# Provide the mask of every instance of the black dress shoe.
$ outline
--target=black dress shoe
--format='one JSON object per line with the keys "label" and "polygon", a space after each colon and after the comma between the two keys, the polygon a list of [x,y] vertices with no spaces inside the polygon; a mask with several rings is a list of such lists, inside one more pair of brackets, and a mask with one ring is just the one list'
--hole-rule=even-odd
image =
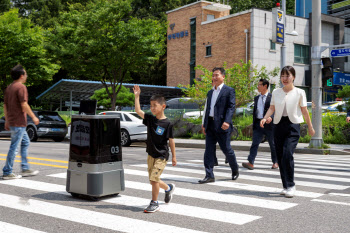
{"label": "black dress shoe", "polygon": [[214,166],[219,166],[218,161],[216,161],[215,163],[214,161]]}
{"label": "black dress shoe", "polygon": [[228,164],[229,163],[227,157],[225,160],[225,164]]}
{"label": "black dress shoe", "polygon": [[198,183],[201,184],[213,182],[215,182],[215,178],[212,178],[206,177],[202,180],[199,180]]}
{"label": "black dress shoe", "polygon": [[232,175],[232,180],[236,180],[239,176],[239,172],[237,171],[235,172],[233,172]]}

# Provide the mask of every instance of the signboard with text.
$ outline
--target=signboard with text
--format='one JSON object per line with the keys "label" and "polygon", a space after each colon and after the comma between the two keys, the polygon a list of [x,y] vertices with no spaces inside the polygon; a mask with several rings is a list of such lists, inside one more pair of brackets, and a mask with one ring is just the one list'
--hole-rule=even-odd
{"label": "signboard with text", "polygon": [[283,44],[284,42],[284,12],[281,10],[277,8],[273,8],[272,11],[272,42],[277,43]]}
{"label": "signboard with text", "polygon": [[333,57],[337,57],[350,56],[350,49],[348,48],[344,49],[333,49],[331,52],[331,56]]}
{"label": "signboard with text", "polygon": [[333,85],[350,85],[350,73],[336,72],[334,72],[333,75]]}

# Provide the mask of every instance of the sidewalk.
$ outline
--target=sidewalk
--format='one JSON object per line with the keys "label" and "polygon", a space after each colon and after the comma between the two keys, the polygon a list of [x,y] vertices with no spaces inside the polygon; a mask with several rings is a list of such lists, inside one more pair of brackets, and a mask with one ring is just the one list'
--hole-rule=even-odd
{"label": "sidewalk", "polygon": [[[309,154],[332,155],[350,155],[350,145],[334,144],[327,144],[331,147],[328,149],[314,149],[306,148],[310,145],[307,143],[298,143],[295,153]],[[183,139],[175,138],[176,147],[191,148],[200,148],[205,149],[205,140],[195,139]],[[249,151],[252,141],[231,141],[231,145],[234,150]],[[269,152],[270,150],[268,142],[267,141],[260,144],[258,151],[265,152]],[[219,146],[217,143],[217,149]]]}

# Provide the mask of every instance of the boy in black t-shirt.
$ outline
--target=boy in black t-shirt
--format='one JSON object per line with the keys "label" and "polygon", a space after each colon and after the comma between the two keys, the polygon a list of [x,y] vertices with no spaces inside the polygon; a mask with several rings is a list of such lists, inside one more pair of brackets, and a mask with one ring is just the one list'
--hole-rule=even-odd
{"label": "boy in black t-shirt", "polygon": [[135,85],[133,90],[135,95],[135,110],[138,115],[144,119],[143,122],[147,127],[147,147],[146,151],[148,154],[147,164],[148,164],[149,179],[152,186],[152,199],[149,206],[143,211],[146,213],[152,213],[159,210],[158,197],[160,187],[165,190],[165,203],[169,203],[172,199],[172,195],[175,189],[175,184],[167,184],[160,180],[160,176],[165,168],[169,155],[169,150],[167,142],[169,139],[169,143],[172,154],[172,165],[176,167],[177,161],[176,162],[175,143],[173,137],[173,126],[169,120],[164,114],[164,110],[166,106],[164,97],[157,95],[151,97],[150,102],[150,106],[152,114],[146,114],[141,110],[139,98],[141,91],[138,85]]}

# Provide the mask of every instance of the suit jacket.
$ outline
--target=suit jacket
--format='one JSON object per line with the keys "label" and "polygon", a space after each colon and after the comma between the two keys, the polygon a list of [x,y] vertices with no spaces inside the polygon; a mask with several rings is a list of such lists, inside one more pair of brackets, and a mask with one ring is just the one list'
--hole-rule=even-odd
{"label": "suit jacket", "polygon": [[350,117],[350,108],[347,113],[347,117]]}
{"label": "suit jacket", "polygon": [[[235,90],[227,85],[223,85],[223,86],[219,94],[215,104],[214,107],[214,127],[217,132],[227,132],[227,129],[226,131],[221,128],[222,124],[225,122],[229,123],[231,131],[233,126],[232,123],[232,118],[235,111]],[[213,88],[208,92],[207,97],[207,107],[205,113],[205,117],[203,125],[203,126],[206,130],[208,126],[208,120],[209,116],[212,97],[213,92]]]}
{"label": "suit jacket", "polygon": [[[253,129],[255,129],[257,124],[256,124],[258,120],[260,123],[260,119],[257,118],[257,110],[258,100],[260,96],[260,95],[254,97],[254,101],[253,116]],[[263,116],[265,116],[265,115],[268,110],[269,109],[272,95],[273,94],[269,93],[268,94],[266,98],[264,109]],[[264,125],[265,129],[271,129],[271,127],[273,123],[271,122],[270,124],[266,124]],[[273,114],[271,117],[273,118]]]}

